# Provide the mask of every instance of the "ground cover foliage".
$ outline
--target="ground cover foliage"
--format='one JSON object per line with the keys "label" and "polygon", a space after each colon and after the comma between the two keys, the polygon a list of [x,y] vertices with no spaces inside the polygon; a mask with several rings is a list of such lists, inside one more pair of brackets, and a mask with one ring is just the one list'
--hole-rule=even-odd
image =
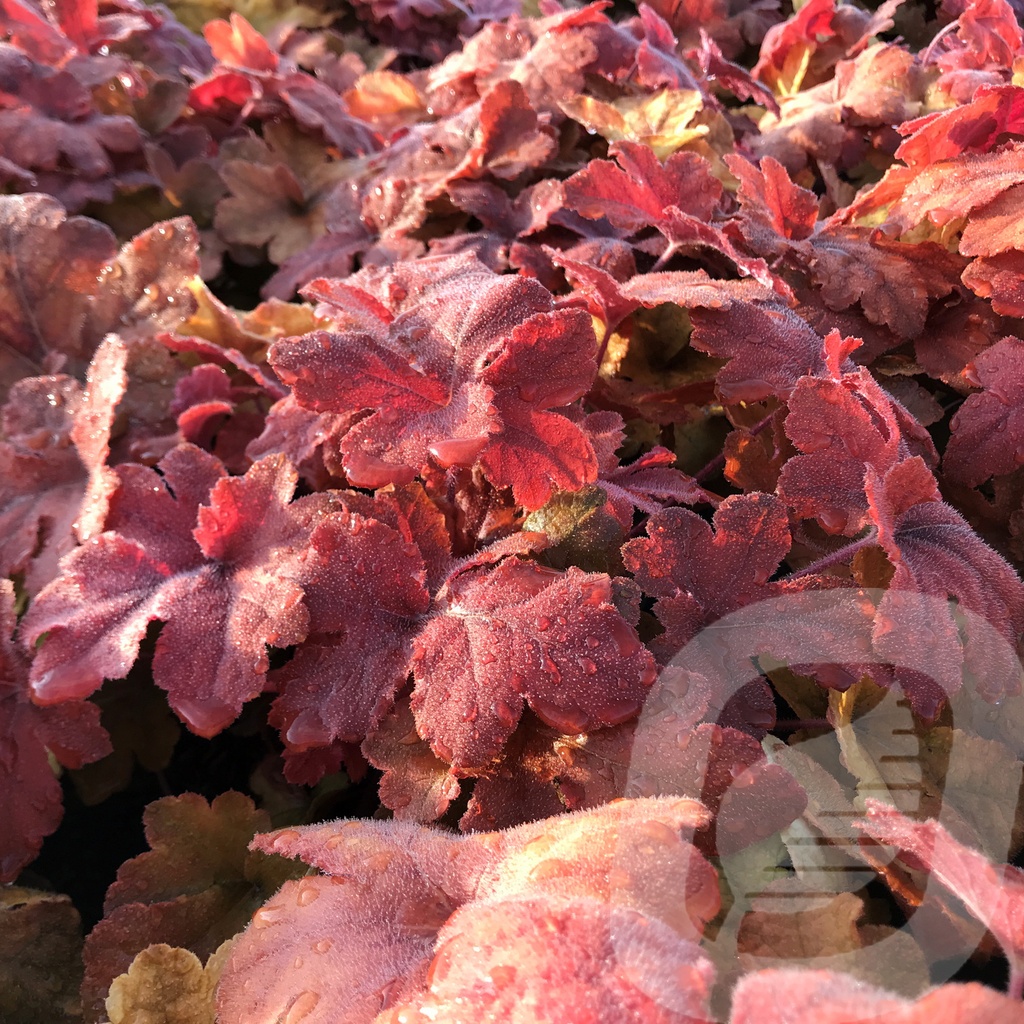
{"label": "ground cover foliage", "polygon": [[1024,757],[1024,583],[1024,37],[1007,0],[887,1],[874,11],[832,0],[568,5],[511,0],[181,1],[0,0],[0,966],[0,1020],[126,1024],[414,1024],[418,1022],[1018,1022],[1024,1019],[1024,830],[1018,808]]}

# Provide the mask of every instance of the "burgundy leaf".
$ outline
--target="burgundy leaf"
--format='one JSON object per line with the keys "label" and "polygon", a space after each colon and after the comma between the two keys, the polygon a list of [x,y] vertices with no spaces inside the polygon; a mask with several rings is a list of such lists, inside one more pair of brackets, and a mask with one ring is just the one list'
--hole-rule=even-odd
{"label": "burgundy leaf", "polygon": [[49,762],[48,751],[65,767],[77,768],[107,755],[111,749],[108,735],[101,726],[99,707],[76,699],[48,709],[33,705],[28,679],[28,661],[11,640],[16,624],[13,583],[0,579],[0,809],[5,825],[0,841],[0,883],[10,884],[38,853],[44,839],[57,828],[63,813],[61,786]]}
{"label": "burgundy leaf", "polygon": [[[194,309],[194,301],[185,283],[199,271],[194,227],[184,219],[153,226],[117,250],[114,236],[106,226],[83,217],[68,218],[59,204],[46,196],[0,197],[0,295],[4,295],[0,343],[0,358],[19,375],[35,375],[44,365],[81,374],[105,333],[116,330],[123,335],[154,334],[181,321]],[[4,380],[17,379],[10,371],[0,376]]]}
{"label": "burgundy leaf", "polygon": [[[941,501],[934,478],[921,458],[915,457],[894,465],[884,476],[869,466],[865,484],[871,521],[878,527],[878,540],[896,571],[879,606],[875,629],[875,647],[903,668],[911,689],[918,691],[921,701],[935,700],[937,684],[940,698],[961,688],[962,665],[973,674],[979,691],[989,700],[998,700],[1019,689],[1021,669],[1017,654],[1018,639],[1024,632],[1024,585],[1008,563],[981,540],[959,513]],[[959,624],[949,597],[976,617]]]}
{"label": "burgundy leaf", "polygon": [[951,421],[951,436],[943,457],[943,470],[952,481],[975,487],[992,476],[1012,473],[1024,460],[1024,423],[1020,408],[1024,400],[1024,382],[1019,369],[1024,351],[1024,342],[1010,335],[978,355],[968,368],[968,375],[984,390],[968,397]]}
{"label": "burgundy leaf", "polygon": [[833,971],[800,969],[776,969],[754,972],[741,979],[734,993],[729,1024],[851,1024],[855,1022],[884,1021],[888,1024],[958,1024],[966,1020],[983,1020],[992,1024],[1015,1024],[1020,1014],[1019,1002],[977,983],[943,985],[911,1001],[850,976]]}
{"label": "burgundy leaf", "polygon": [[194,731],[210,737],[235,719],[243,703],[263,690],[267,668],[266,643],[287,646],[305,637],[308,617],[292,563],[308,533],[298,512],[286,505],[295,483],[295,473],[281,457],[258,462],[243,478],[226,479],[218,461],[190,445],[174,449],[159,465],[164,478],[141,466],[119,467],[121,486],[112,503],[106,531],[72,554],[64,564],[62,575],[41,592],[23,623],[24,640],[32,645],[45,633],[46,639],[33,663],[32,685],[36,698],[48,704],[90,694],[107,678],[123,678],[134,661],[149,621],[164,621],[153,659],[154,681],[168,692],[171,705]]}
{"label": "burgundy leaf", "polygon": [[825,360],[821,338],[805,321],[784,305],[767,302],[735,302],[721,310],[715,308],[694,310],[691,314],[693,329],[691,340],[692,347],[729,361],[717,375],[717,390],[725,402],[756,401],[774,395],[787,398],[801,376],[824,374]]}
{"label": "burgundy leaf", "polygon": [[716,509],[712,526],[694,512],[682,509],[666,509],[647,520],[648,537],[631,540],[623,547],[623,561],[645,593],[658,598],[654,611],[666,629],[656,646],[662,657],[670,657],[692,638],[701,626],[743,605],[769,596],[775,591],[767,582],[789,551],[791,542],[787,512],[782,502],[772,494],[731,495]]}
{"label": "burgundy leaf", "polygon": [[915,821],[894,808],[871,798],[866,803],[866,817],[852,824],[880,842],[895,846],[909,854],[956,896],[995,936],[1017,975],[1024,971],[1024,870],[1008,865],[997,865],[982,853],[964,845],[952,837],[938,820]]}
{"label": "burgundy leaf", "polygon": [[430,604],[423,556],[417,545],[383,522],[353,513],[336,513],[323,520],[312,533],[303,579],[310,616],[310,638],[275,679],[280,692],[269,719],[280,730],[289,749],[298,751],[339,741],[361,742],[390,706],[408,674],[413,639]]}
{"label": "burgundy leaf", "polygon": [[909,456],[924,453],[932,465],[937,459],[928,433],[879,386],[868,370],[861,368],[844,374],[837,371],[856,344],[856,339],[841,340],[835,331],[825,343],[832,352],[829,375],[801,378],[789,399],[789,413],[785,422],[785,432],[801,453],[786,462],[779,479],[779,492],[799,516],[817,519],[827,532],[854,535],[865,525],[868,506],[864,483],[868,466],[882,473]]}
{"label": "burgundy leaf", "polygon": [[565,574],[545,569],[511,557],[492,570],[473,569],[451,581],[445,611],[429,620],[417,640],[413,660],[416,683],[412,704],[419,732],[442,758],[463,771],[484,768],[497,756],[521,717],[525,702],[547,724],[569,733],[589,731],[625,720],[637,713],[655,676],[653,661],[631,626],[613,606],[610,578],[570,568]]}
{"label": "burgundy leaf", "polygon": [[611,145],[610,151],[619,161],[596,160],[565,182],[565,199],[568,207],[589,218],[605,217],[617,228],[630,235],[650,226],[659,226],[664,222],[666,208],[672,206],[701,220],[709,221],[722,193],[721,183],[712,175],[709,163],[695,153],[681,152],[673,154],[661,165],[648,146],[639,143],[622,142]]}
{"label": "burgundy leaf", "polygon": [[362,487],[409,481],[430,464],[468,467],[480,461],[488,475],[501,486],[512,486],[517,500],[531,509],[544,503],[553,487],[578,488],[596,476],[596,460],[585,436],[576,425],[552,409],[567,405],[586,392],[596,372],[595,349],[589,318],[577,310],[553,310],[550,294],[535,281],[495,275],[472,258],[434,257],[400,264],[388,271],[364,270],[344,283],[314,282],[311,293],[326,300],[322,312],[347,307],[340,332],[322,331],[276,344],[270,353],[275,368],[294,389],[298,403],[316,410],[342,414],[368,408],[373,412],[350,429],[342,442],[343,462],[349,479]]}

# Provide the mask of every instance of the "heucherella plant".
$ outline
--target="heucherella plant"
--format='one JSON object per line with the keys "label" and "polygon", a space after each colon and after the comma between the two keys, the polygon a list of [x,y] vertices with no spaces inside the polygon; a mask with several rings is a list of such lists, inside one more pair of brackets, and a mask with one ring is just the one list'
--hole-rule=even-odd
{"label": "heucherella plant", "polygon": [[1024,219],[1024,35],[1008,0],[882,3],[648,3],[378,2],[231,5],[200,0],[0,0],[0,884],[0,1019],[68,1024],[538,1024],[1023,1021],[1022,851],[1024,562]]}

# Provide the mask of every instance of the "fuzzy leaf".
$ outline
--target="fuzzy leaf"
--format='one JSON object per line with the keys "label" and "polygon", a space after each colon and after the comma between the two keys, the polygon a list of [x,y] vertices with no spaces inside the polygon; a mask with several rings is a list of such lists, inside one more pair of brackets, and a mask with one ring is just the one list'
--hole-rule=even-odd
{"label": "fuzzy leaf", "polygon": [[775,591],[768,582],[791,546],[788,518],[783,504],[773,494],[733,495],[722,503],[714,514],[714,528],[693,511],[669,508],[648,519],[648,536],[630,541],[623,547],[623,560],[645,593],[658,598],[654,611],[667,631],[658,641],[658,651],[670,658],[705,624],[747,603],[767,597]]}
{"label": "fuzzy leaf", "polygon": [[165,622],[154,653],[154,681],[168,692],[171,706],[194,731],[210,737],[235,719],[243,703],[263,690],[267,665],[265,644],[287,646],[305,637],[308,615],[301,602],[302,590],[287,566],[307,534],[297,513],[286,505],[295,483],[295,474],[283,459],[271,457],[255,465],[243,478],[227,479],[218,460],[188,445],[173,450],[161,463],[163,478],[141,466],[120,467],[121,488],[112,502],[107,531],[68,557],[61,575],[40,594],[22,625],[29,644],[48,634],[33,664],[33,693],[47,704],[91,694],[105,678],[123,678],[134,661],[149,621]]}
{"label": "fuzzy leaf", "polygon": [[968,397],[951,421],[951,436],[943,458],[943,470],[952,481],[975,487],[994,475],[1008,474],[1024,461],[1024,420],[1021,416],[1021,406],[1024,401],[1024,382],[1019,369],[1024,349],[1024,342],[1012,336],[1003,339],[979,355],[970,365],[968,373],[984,390]]}
{"label": "fuzzy leaf", "polygon": [[938,820],[916,821],[878,800],[868,799],[865,819],[854,822],[855,826],[882,843],[893,845],[909,854],[956,896],[994,935],[1017,973],[1024,968],[1024,871],[1009,865],[996,865],[982,853],[964,845],[953,838]]}
{"label": "fuzzy leaf", "polygon": [[553,311],[550,294],[541,286],[522,277],[497,277],[472,257],[436,257],[400,264],[388,271],[366,270],[341,283],[317,282],[306,291],[326,301],[322,309],[339,311],[342,329],[277,343],[270,354],[275,368],[293,388],[299,403],[315,410],[339,413],[374,410],[347,433],[341,445],[348,479],[363,487],[408,481],[430,464],[446,467],[481,464],[496,484],[512,487],[518,501],[532,508],[543,504],[553,487],[577,488],[596,476],[596,460],[583,432],[561,414],[544,411],[567,405],[586,392],[596,372],[595,347],[589,317],[577,310]]}
{"label": "fuzzy leaf", "polygon": [[[464,928],[476,935],[472,921],[479,907],[481,925],[494,919],[488,907],[512,901],[507,919],[521,925],[495,935],[509,954],[550,959],[546,941],[537,938],[533,915],[515,914],[515,905],[530,898],[559,909],[553,920],[571,921],[560,909],[568,903],[585,914],[589,905],[605,920],[646,921],[658,938],[650,949],[660,963],[668,949],[689,950],[677,937],[694,938],[719,908],[715,873],[686,840],[688,831],[708,819],[700,805],[690,800],[664,798],[626,801],[501,832],[459,836],[402,822],[349,820],[285,830],[256,839],[254,847],[303,859],[331,875],[291,882],[255,916],[252,925],[236,943],[218,991],[219,1016],[243,1024],[303,1013],[306,1024],[356,1024],[371,1019],[382,1007],[424,998],[451,968],[438,934],[446,939]],[[617,962],[607,986],[641,999],[631,958]],[[707,970],[699,965],[695,974],[685,971],[685,981],[698,984],[697,1001]],[[670,979],[658,974],[656,986],[683,997]],[[627,924],[626,935],[638,940],[635,929]],[[675,1023],[693,1018],[665,1017]],[[477,964],[476,976],[487,973]]]}
{"label": "fuzzy leaf", "polygon": [[756,972],[742,979],[734,992],[730,1024],[852,1024],[856,1021],[885,1021],[889,1024],[955,1024],[967,1020],[984,1020],[993,1024],[1016,1024],[1020,1017],[1019,1002],[977,983],[943,985],[912,1001],[835,971],[779,969]]}
{"label": "fuzzy leaf", "polygon": [[547,724],[569,733],[588,731],[621,722],[637,713],[655,676],[653,661],[631,626],[613,606],[610,578],[570,568],[566,573],[555,572],[512,557],[493,570],[467,571],[452,581],[445,612],[429,620],[417,640],[413,660],[416,683],[412,704],[419,732],[442,758],[462,770],[485,767],[496,757],[522,715],[524,702]]}
{"label": "fuzzy leaf", "polygon": [[78,767],[110,753],[110,740],[101,725],[98,706],[74,699],[51,708],[38,707],[31,701],[28,683],[28,661],[11,640],[15,626],[14,585],[8,580],[0,580],[0,813],[7,824],[0,839],[0,883],[12,883],[22,868],[36,857],[44,838],[56,829],[63,815],[61,787],[48,760],[48,751],[67,767]]}
{"label": "fuzzy leaf", "polygon": [[269,815],[256,809],[249,798],[232,790],[209,802],[195,794],[164,798],[148,805],[143,817],[150,850],[122,864],[104,902],[104,918],[89,934],[85,950],[86,975],[82,991],[87,1020],[102,1020],[103,1000],[113,979],[127,971],[138,953],[155,942],[183,947],[202,958],[208,957],[245,925],[254,909],[294,871],[285,863],[246,850],[253,834],[269,826]]}

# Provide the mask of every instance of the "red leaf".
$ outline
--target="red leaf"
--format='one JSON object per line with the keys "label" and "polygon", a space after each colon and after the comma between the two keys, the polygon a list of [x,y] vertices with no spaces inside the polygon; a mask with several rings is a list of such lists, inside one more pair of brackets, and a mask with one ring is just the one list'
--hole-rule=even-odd
{"label": "red leaf", "polygon": [[517,80],[499,81],[485,93],[481,101],[479,114],[480,126],[477,141],[467,156],[470,166],[460,170],[460,176],[475,176],[485,168],[498,179],[515,179],[531,168],[542,165],[558,148],[550,129],[538,120],[537,114],[530,104],[525,91]]}
{"label": "red leaf", "polygon": [[[939,55],[932,58],[943,71],[966,69],[984,70],[1009,67],[1020,51],[1024,38],[1013,6],[1005,0],[969,0],[965,9],[951,26],[957,29],[955,36],[944,30],[942,37]],[[935,44],[927,50],[931,55]]]}
{"label": "red leaf", "polygon": [[980,354],[968,368],[968,373],[983,390],[968,397],[951,421],[951,436],[943,458],[943,470],[951,481],[975,487],[992,476],[1009,474],[1024,462],[1024,379],[1021,372],[1021,361],[1024,356],[1024,342],[1011,335]]}
{"label": "red leaf", "polygon": [[965,1021],[984,1021],[988,1024],[1018,1024],[1021,1003],[978,983],[943,985],[912,1001],[873,986],[851,976],[832,971],[799,969],[778,969],[754,972],[741,979],[734,992],[730,1024],[852,1024],[884,1021],[888,1024],[961,1024]]}
{"label": "red leaf", "polygon": [[[779,478],[779,492],[799,516],[817,519],[828,533],[854,535],[865,525],[868,508],[864,482],[866,468],[871,467],[883,474],[899,461],[922,451],[934,465],[936,458],[929,434],[887,394],[865,368],[840,374],[833,368],[831,377],[803,377],[788,400],[790,408],[784,430],[802,454],[788,460]],[[838,333],[834,332],[828,343],[839,345]]]}
{"label": "red leaf", "polygon": [[906,137],[894,155],[910,167],[919,169],[971,152],[979,153],[991,150],[1003,134],[1020,134],[1024,126],[1024,90],[1017,86],[980,87],[967,103],[906,122],[897,128]]}
{"label": "red leaf", "polygon": [[[960,843],[936,820],[914,821],[896,809],[869,798],[866,802],[866,818],[852,823],[881,843],[893,845],[912,855],[985,925],[998,941],[1017,975],[1024,970],[1024,871],[1009,865],[996,865],[982,853]],[[1016,1012],[1020,1014],[1020,1002],[1016,1000]]]}
{"label": "red leaf", "polygon": [[74,413],[81,402],[81,388],[73,378],[63,375],[47,377],[26,377],[14,384],[3,410],[3,433],[7,440],[0,441],[0,578],[23,572],[26,589],[32,596],[57,574],[57,562],[75,546],[73,523],[85,489],[86,473],[69,437]]}
{"label": "red leaf", "polygon": [[908,230],[926,220],[939,227],[959,217],[966,217],[974,210],[992,201],[1009,188],[1024,182],[1024,167],[1021,160],[1024,143],[1010,142],[1000,149],[982,154],[967,153],[949,159],[932,162],[926,167],[898,177],[908,179],[901,195],[890,211],[889,217]]}
{"label": "red leaf", "polygon": [[0,816],[6,824],[0,836],[0,884],[10,884],[38,853],[44,838],[55,830],[63,814],[61,788],[47,758],[48,749],[64,766],[76,768],[105,756],[111,749],[109,738],[101,726],[99,707],[84,701],[71,701],[54,708],[39,708],[31,702],[28,681],[28,662],[11,640],[15,628],[14,587],[9,580],[0,580]]}
{"label": "red leaf", "polygon": [[826,371],[821,337],[790,309],[778,303],[758,302],[735,302],[724,310],[700,309],[691,311],[693,326],[691,345],[700,350],[729,361],[717,375],[717,391],[727,403],[759,401],[772,395],[786,398],[800,379],[806,375],[820,376]]}
{"label": "red leaf", "polygon": [[702,156],[683,151],[672,154],[662,166],[648,146],[639,143],[619,142],[610,146],[610,153],[616,157],[618,164],[608,160],[596,160],[564,182],[565,200],[568,207],[591,219],[605,217],[617,228],[630,235],[650,226],[660,227],[665,220],[665,209],[672,206],[703,221],[709,221],[723,192],[720,182],[712,175],[710,165]]}
{"label": "red leaf", "polygon": [[573,567],[563,574],[510,557],[493,570],[474,569],[451,581],[445,612],[430,619],[418,638],[413,659],[416,684],[412,704],[419,732],[442,758],[463,772],[486,767],[499,753],[521,717],[524,701],[546,723],[567,733],[584,732],[623,721],[637,713],[655,676],[653,661],[633,629],[612,604],[611,582],[607,576],[584,573]]}
{"label": "red leaf", "polygon": [[[363,743],[362,751],[373,766],[384,771],[379,787],[379,796],[382,803],[393,811],[397,820],[430,823],[440,818],[460,792],[460,783],[451,773],[450,766],[434,755],[429,746],[418,734],[408,699],[402,698]],[[516,824],[526,819],[518,818]]]}
{"label": "red leaf", "polygon": [[300,404],[322,411],[344,413],[361,409],[374,410],[348,432],[342,444],[345,470],[352,483],[374,487],[389,482],[408,482],[428,465],[471,466],[479,461],[499,485],[512,486],[517,501],[532,509],[544,503],[554,486],[576,489],[596,476],[596,461],[585,435],[565,417],[546,410],[566,405],[586,392],[596,372],[595,345],[588,316],[577,310],[554,311],[550,294],[538,283],[519,277],[498,277],[471,257],[434,257],[399,264],[387,271],[365,270],[341,283],[314,282],[310,293],[327,300],[320,312],[340,311],[340,302],[353,312],[341,313],[341,332],[318,332],[274,345],[271,355],[275,368],[293,388]]}
{"label": "red leaf", "polygon": [[[1010,565],[978,537],[960,514],[940,500],[936,483],[923,461],[916,457],[900,462],[883,476],[869,465],[865,483],[869,516],[878,528],[878,540],[896,571],[880,603],[875,626],[875,648],[901,667],[912,694],[925,701],[943,698],[961,687],[963,665],[974,675],[979,692],[991,701],[1019,691],[1021,668],[1016,651],[1019,638],[1024,631],[1024,586]],[[950,596],[977,618],[958,623],[952,605],[943,606]]]}
{"label": "red leaf", "polygon": [[111,504],[108,530],[68,557],[61,576],[40,593],[22,624],[28,644],[48,635],[33,664],[32,686],[38,699],[50,703],[90,694],[106,678],[123,678],[134,661],[149,621],[164,621],[153,662],[154,681],[168,692],[171,705],[197,734],[212,736],[234,720],[243,703],[263,690],[267,666],[266,643],[287,646],[304,638],[308,618],[290,561],[307,535],[299,514],[287,505],[296,477],[283,458],[269,458],[253,466],[244,478],[226,479],[217,460],[190,446],[179,446],[160,463],[164,481],[152,470],[135,465],[118,468],[122,486]]}
{"label": "red leaf", "polygon": [[522,724],[508,743],[503,758],[487,775],[476,780],[468,807],[460,822],[462,831],[482,831],[505,828],[571,811],[598,807],[624,795],[629,777],[634,728],[633,722],[583,735],[565,735],[538,722]]}
{"label": "red leaf", "polygon": [[[242,1024],[302,1015],[305,1024],[363,1024],[381,1010],[409,1001],[421,1006],[447,975],[453,987],[461,985],[452,958],[437,942],[465,929],[468,937],[494,919],[487,907],[510,900],[508,919],[521,926],[498,933],[488,929],[487,950],[475,950],[465,968],[483,980],[488,956],[498,956],[497,943],[524,967],[539,958],[537,969],[524,970],[520,991],[530,991],[564,958],[548,945],[559,937],[536,938],[535,916],[514,913],[523,900],[541,900],[556,911],[551,920],[572,926],[564,907],[595,910],[583,920],[598,929],[600,919],[624,922],[630,942],[657,956],[664,972],[651,979],[658,991],[678,996],[683,1007],[699,1005],[710,973],[687,943],[719,909],[717,875],[684,837],[708,817],[693,800],[661,798],[618,802],[595,810],[527,825],[508,831],[459,836],[396,821],[343,821],[285,830],[256,838],[254,848],[300,858],[330,875],[288,883],[255,917],[247,931],[236,942],[218,988],[218,1012],[223,1019]],[[639,993],[649,962],[626,957],[616,962],[599,992]],[[683,954],[683,977],[673,976],[664,958],[669,951]],[[645,946],[629,922],[657,939]],[[565,1006],[557,1000],[551,1004],[564,1018]],[[477,907],[486,918],[473,926]],[[688,1021],[686,1016],[654,1020]]]}
{"label": "red leaf", "polygon": [[23,197],[0,197],[0,311],[0,366],[9,367],[0,380],[15,380],[18,376],[39,374],[43,364],[81,374],[105,333],[115,330],[124,337],[154,333],[178,324],[196,307],[186,282],[199,272],[195,228],[185,218],[155,225],[117,250],[114,236],[106,226],[83,217],[67,218],[61,206],[47,196],[35,195]]}
{"label": "red leaf", "polygon": [[204,28],[204,35],[216,59],[224,65],[264,72],[273,72],[277,70],[279,59],[262,36],[240,14],[232,13],[229,21],[215,20],[208,22]]}
{"label": "red leaf", "polygon": [[279,729],[289,749],[300,751],[338,741],[361,742],[385,713],[408,675],[413,639],[430,604],[423,557],[417,545],[383,522],[353,513],[337,513],[322,521],[313,533],[303,581],[309,609],[311,637],[275,679],[281,691],[269,719]]}
{"label": "red leaf", "polygon": [[[740,182],[737,197],[741,206],[741,229],[756,252],[762,253],[780,250],[777,239],[802,240],[812,235],[818,216],[818,202],[815,194],[794,184],[782,164],[769,155],[762,159],[758,168],[743,158],[733,155],[724,157],[726,164]],[[815,7],[823,5],[813,1],[801,8],[799,18]],[[832,0],[822,0],[828,5]]]}
{"label": "red leaf", "polygon": [[991,256],[975,259],[963,273],[963,282],[979,297],[990,299],[993,311],[1007,317],[1024,317],[1024,252],[1014,249]]}
{"label": "red leaf", "polygon": [[667,509],[648,519],[648,537],[629,540],[623,548],[623,561],[645,593],[658,598],[654,609],[666,631],[656,645],[663,657],[672,657],[704,624],[773,592],[768,581],[792,546],[786,509],[782,502],[772,494],[732,495],[716,509],[713,527],[695,513],[682,509]]}
{"label": "red leaf", "polygon": [[708,1004],[714,976],[712,964],[698,947],[661,922],[624,907],[610,907],[594,899],[525,896],[521,898],[474,902],[456,913],[439,933],[425,994],[417,993],[376,1017],[376,1024],[461,1024],[467,1020],[498,1020],[512,1024],[564,1024],[569,1006],[573,1024],[592,1024],[630,1019],[650,1024],[713,1024]]}

